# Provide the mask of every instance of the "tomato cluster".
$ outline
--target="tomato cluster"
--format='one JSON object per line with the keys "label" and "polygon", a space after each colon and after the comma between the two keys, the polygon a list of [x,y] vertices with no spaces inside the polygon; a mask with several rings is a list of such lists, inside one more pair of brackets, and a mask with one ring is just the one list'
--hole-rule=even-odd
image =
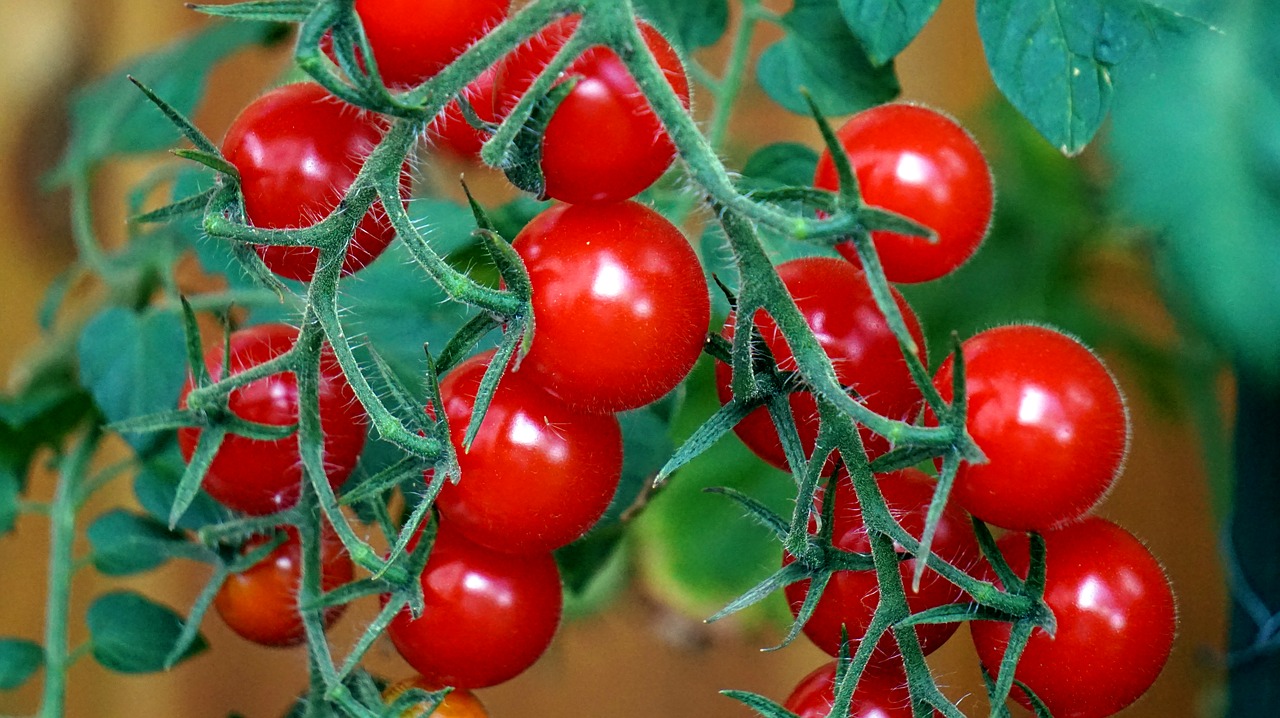
{"label": "tomato cluster", "polygon": [[[390,622],[387,635],[420,677],[394,690],[456,688],[432,716],[484,716],[483,706],[466,690],[494,685],[520,675],[546,651],[560,623],[563,589],[553,552],[590,532],[615,496],[623,465],[619,412],[649,405],[679,386],[702,352],[711,315],[708,288],[699,259],[678,226],[634,199],[671,166],[676,149],[622,59],[602,45],[574,57],[553,84],[570,83],[541,130],[539,153],[542,197],[559,200],[527,223],[511,244],[529,277],[529,343],[503,370],[471,445],[463,444],[493,352],[474,355],[446,373],[431,417],[447,419],[461,477],[441,489],[427,534],[431,550],[421,575],[422,611],[403,608]],[[1157,561],[1124,529],[1085,515],[1102,500],[1121,469],[1128,443],[1128,418],[1118,386],[1101,362],[1077,340],[1049,328],[1019,324],[985,331],[965,342],[967,433],[987,461],[962,464],[932,536],[931,553],[955,568],[999,582],[979,549],[970,516],[1011,531],[999,544],[1015,573],[1029,571],[1028,531],[1042,532],[1049,550],[1045,604],[1055,613],[1057,634],[1035,633],[1016,676],[1059,716],[1105,716],[1134,701],[1154,679],[1168,654],[1175,624],[1172,594]],[[976,142],[951,118],[917,105],[890,104],[857,114],[836,133],[864,203],[900,214],[932,230],[929,239],[876,230],[871,237],[886,279],[901,283],[929,281],[954,271],[978,249],[992,218],[991,172]],[[227,133],[221,152],[236,170],[247,222],[262,228],[298,229],[343,211],[342,200],[387,127],[384,117],[344,105],[316,84],[294,84],[271,90],[244,109]],[[926,407],[900,343],[913,343],[926,362],[924,336],[912,308],[896,289],[889,290],[909,336],[897,337],[879,307],[857,248],[843,241],[834,256],[784,261],[777,274],[850,397],[884,418],[919,425],[938,425],[941,406]],[[370,55],[356,58],[393,90],[426,82],[509,14],[509,0],[409,3],[404,0],[355,0]],[[582,24],[581,16],[560,17],[477,77],[426,129],[428,143],[460,156],[475,156],[493,125],[509,115]],[[228,433],[205,476],[204,489],[228,507],[253,515],[275,514],[296,504],[304,479],[296,438],[261,440]],[[234,631],[264,645],[289,645],[304,639],[296,598],[300,563],[296,531],[262,561],[225,581],[214,605]],[[860,428],[865,456],[815,457],[836,477],[812,506],[810,530],[846,552],[868,553],[870,528],[847,468],[892,452],[890,437]],[[350,473],[363,450],[368,419],[328,348],[320,356],[319,400],[326,479],[336,491]],[[841,570],[832,575],[802,631],[833,657],[845,636],[856,646],[865,638],[881,597],[875,571]],[[282,371],[234,389],[223,408],[196,407],[213,425],[227,416],[278,427],[298,422],[298,382]],[[851,716],[912,715],[900,652],[891,634],[884,634],[854,694]],[[298,329],[271,324],[242,330],[204,358],[214,382],[282,357],[296,344]],[[899,527],[920,541],[937,482],[919,469],[876,476],[878,491]],[[930,568],[914,581],[917,558],[900,546],[900,570],[911,614],[966,601],[966,592]],[[383,206],[375,204],[354,225],[341,271],[356,273],[395,239]],[[766,462],[790,470],[771,416],[760,407],[734,427],[741,440]],[[822,418],[805,379],[792,374],[788,399],[805,457],[814,452]],[[807,676],[786,704],[803,718],[827,714],[832,703],[835,663]],[[661,34],[641,20],[637,29],[677,98],[689,108],[689,85],[680,58]],[[780,372],[797,372],[797,358],[774,317],[762,309],[753,318],[753,346],[766,347]],[[312,280],[318,249],[260,246],[266,266],[287,279]],[[995,671],[1009,639],[1009,623],[979,621],[971,632],[984,666]],[[355,572],[339,541],[326,532],[321,540],[324,591],[353,581]],[[914,629],[926,655],[948,641],[958,624],[942,622]],[[840,190],[837,162],[824,152],[812,181],[819,189]],[[954,358],[947,358],[934,375],[937,394],[952,402]],[[790,609],[798,616],[812,586],[808,579],[785,587]],[[714,368],[719,399],[733,401],[731,366]],[[203,430],[193,426],[178,436],[189,461]],[[731,312],[720,332],[732,342],[741,318]],[[834,523],[820,533],[817,519],[827,501]],[[463,116],[463,100],[485,124],[474,128]],[[256,536],[241,548],[248,553],[271,539]],[[401,175],[402,201],[410,185],[407,160]],[[581,146],[585,127],[594,135],[590,152]]]}
{"label": "tomato cluster", "polygon": [[[1111,716],[1146,691],[1167,659],[1175,627],[1172,592],[1157,561],[1125,530],[1087,514],[1104,498],[1122,468],[1129,437],[1128,417],[1120,390],[1102,362],[1076,339],[1045,326],[1012,325],[988,330],[964,342],[967,432],[986,460],[961,464],[931,543],[931,552],[961,571],[995,580],[972,532],[968,514],[1011,532],[999,544],[1014,571],[1025,577],[1029,566],[1027,531],[1042,532],[1048,549],[1045,603],[1056,617],[1057,632],[1036,631],[1015,674],[1058,716]],[[974,140],[950,118],[918,105],[890,104],[857,114],[836,132],[865,204],[896,212],[929,228],[935,236],[927,239],[876,231],[871,237],[887,280],[903,283],[930,281],[956,270],[977,250],[990,224],[993,202],[991,172]],[[853,243],[836,246],[845,260],[813,257],[779,264],[778,274],[849,395],[883,417],[932,426],[939,421],[910,376],[897,340],[874,301]],[[833,572],[802,632],[829,654],[838,656],[843,635],[857,649],[881,600],[874,570]],[[890,632],[879,640],[854,695],[850,716],[912,715],[900,653]],[[912,469],[876,477],[876,484],[895,523],[920,540],[936,481]],[[839,468],[832,498],[820,492],[811,513],[810,532],[818,533],[816,518],[826,500],[835,501],[830,537],[834,549],[866,554],[870,548],[859,499],[846,470]],[[907,608],[912,614],[967,600],[963,590],[929,569],[913,582],[915,558],[898,548]],[[789,469],[770,415],[759,408],[734,427],[741,440],[759,457],[780,468]],[[834,663],[804,679],[786,705],[801,716],[826,715],[832,703]],[[801,380],[788,396],[805,457],[813,453],[821,420],[814,400]],[[971,631],[982,662],[992,673],[998,669],[1011,632],[1009,623],[978,620]],[[798,363],[772,317],[760,310],[753,327],[781,371],[795,371]],[[927,655],[955,633],[956,623],[917,625],[915,635]],[[935,374],[934,387],[945,403],[953,400],[954,358],[946,358]],[[824,152],[813,181],[818,188],[839,189],[835,161]],[[894,289],[892,295],[923,360],[921,330],[909,305]],[[875,460],[893,448],[886,439],[861,426],[866,459]],[[811,587],[808,578],[785,587],[791,611],[798,616]],[[723,363],[715,368],[720,401],[732,399],[732,369]],[[731,314],[721,331],[733,341],[737,317]],[[826,472],[840,465],[827,456]],[[784,551],[783,566],[797,559]]]}
{"label": "tomato cluster", "polygon": [[[430,555],[420,578],[426,609],[416,617],[406,607],[387,628],[393,643],[427,685],[472,688],[497,684],[522,672],[546,650],[560,620],[561,586],[552,551],[581,537],[599,520],[615,494],[622,468],[622,435],[615,413],[652,403],[679,385],[702,351],[710,314],[709,292],[697,256],[680,230],[653,210],[630,199],[655,181],[674,160],[674,148],[617,54],[594,46],[573,61],[556,81],[573,83],[546,126],[540,155],[547,196],[562,201],[531,221],[513,243],[529,274],[533,335],[527,353],[506,367],[471,446],[462,445],[492,353],[474,356],[449,372],[441,383],[441,404],[427,410],[448,419],[462,478],[439,493]],[[248,224],[273,229],[303,228],[341,210],[341,201],[388,125],[381,116],[344,105],[312,83],[275,88],[250,104],[236,119],[223,142],[222,153],[237,172]],[[362,73],[375,69],[387,88],[401,90],[430,79],[510,13],[508,0],[407,3],[400,0],[358,0],[353,6],[368,44],[355,58]],[[465,100],[480,118],[493,123],[509,113],[581,22],[577,15],[560,18],[479,76],[427,129],[428,141],[458,155],[475,155],[488,132],[467,123],[458,102]],[[272,513],[295,504],[303,477],[295,439],[261,442],[231,433],[221,446],[204,480],[207,491],[228,506],[252,514]],[[257,565],[227,581],[216,605],[230,625],[251,640],[281,646],[302,638],[296,605],[297,546],[291,539]],[[328,350],[321,357],[320,402],[327,478],[336,490],[350,472],[362,448],[368,421]],[[281,372],[231,392],[228,410],[243,420],[280,426],[297,422],[297,388],[291,374]],[[231,337],[230,374],[282,356],[296,342],[297,330],[281,326],[245,329]],[[343,273],[359,271],[395,238],[383,207],[376,204],[359,220],[348,245]],[[260,247],[268,268],[289,279],[311,281],[319,251],[309,247]],[[680,59],[665,38],[643,22],[639,30],[686,106],[690,92]],[[585,122],[608,151],[582,153],[578,142]],[[467,715],[465,694],[458,693],[435,713]],[[324,587],[352,580],[349,560],[343,571],[325,572]],[[182,431],[182,448],[190,460],[201,430]],[[221,378],[222,357],[213,351],[206,360],[215,381]],[[321,48],[335,60],[334,37],[325,36]],[[401,188],[409,187],[407,161]]]}

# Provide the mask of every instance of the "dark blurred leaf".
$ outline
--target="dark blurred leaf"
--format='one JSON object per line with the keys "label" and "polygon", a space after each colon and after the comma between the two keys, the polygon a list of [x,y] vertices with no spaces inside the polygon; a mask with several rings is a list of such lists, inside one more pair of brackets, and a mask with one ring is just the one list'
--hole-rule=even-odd
{"label": "dark blurred leaf", "polygon": [[1140,62],[1147,51],[1171,32],[1193,26],[1196,22],[1170,8],[1171,2],[1104,0],[977,0],[978,26],[996,86],[1051,143],[1070,156],[1079,152],[1091,140],[1108,113],[1112,99],[1115,69],[1123,63]]}
{"label": "dark blurred leaf", "polygon": [[791,112],[808,115],[809,109],[801,90],[808,90],[824,114],[837,115],[849,114],[894,98],[900,90],[892,63],[875,68],[859,41],[850,32],[837,4],[828,0],[796,0],[793,9],[781,18],[787,33],[785,38],[766,49],[760,58],[757,68],[758,82],[770,97]]}
{"label": "dark blurred leaf", "polygon": [[[176,407],[187,370],[183,353],[184,335],[181,322],[175,313],[158,311],[140,315],[119,307],[108,307],[92,318],[81,333],[77,349],[82,380],[105,417],[110,422],[171,410]],[[125,434],[124,438],[141,454],[145,454],[157,446],[162,437],[157,434]]]}
{"label": "dark blurred leaf", "polygon": [[1229,6],[1221,33],[1196,33],[1165,48],[1160,73],[1117,101],[1113,132],[1108,147],[1117,167],[1116,195],[1122,207],[1132,216],[1162,232],[1154,248],[1175,311],[1190,318],[1239,363],[1270,383],[1280,382],[1280,220],[1280,35],[1280,7],[1271,2]]}
{"label": "dark blurred leaf", "polygon": [[95,567],[103,574],[115,576],[128,575],[148,571],[161,565],[173,555],[175,547],[186,544],[182,534],[169,530],[163,523],[145,516],[134,515],[122,509],[115,509],[101,515],[88,527],[86,534],[93,548],[93,560]]}
{"label": "dark blurred leaf", "polygon": [[[731,486],[763,502],[777,512],[789,516],[795,488],[789,476],[768,466],[748,451],[735,436],[727,436],[673,476],[637,520],[633,535],[637,558],[648,588],[668,603],[698,618],[705,618],[776,570],[781,561],[781,549],[771,534],[747,517],[739,505],[723,496],[704,493],[704,487]],[[688,380],[688,397],[673,421],[673,432],[678,440],[687,436],[717,408],[710,362],[703,360]],[[790,616],[781,599],[777,596],[743,613],[751,619]]]}
{"label": "dark blurred leaf", "polygon": [[248,45],[266,42],[276,31],[271,24],[246,22],[219,24],[161,50],[141,57],[78,91],[73,98],[71,113],[71,137],[66,155],[52,177],[55,182],[64,183],[71,173],[87,171],[109,155],[148,152],[167,148],[178,140],[179,132],[149,100],[126,81],[128,75],[136,76],[181,113],[190,115],[203,93],[205,79],[212,66],[225,57]]}
{"label": "dark blurred leaf", "polygon": [[[173,648],[182,630],[183,618],[169,608],[159,605],[136,593],[120,591],[105,594],[97,598],[90,607],[86,617],[93,654],[98,663],[111,670],[123,673],[149,673],[164,670],[166,657]],[[207,644],[203,637],[198,637],[191,647],[184,653],[181,660],[192,657],[205,649]]]}
{"label": "dark blurred leaf", "polygon": [[5,638],[0,640],[0,690],[12,690],[21,686],[44,664],[44,654],[42,647],[38,644],[27,640]]}
{"label": "dark blurred leaf", "polygon": [[26,478],[31,460],[40,447],[58,445],[93,409],[92,401],[67,372],[59,369],[43,372],[34,378],[15,396],[0,397],[0,535],[9,531],[16,516],[16,501],[26,485]]}
{"label": "dark blurred leaf", "polygon": [[896,0],[890,3],[883,0],[839,0],[839,5],[850,30],[858,37],[870,58],[876,65],[882,65],[890,61],[906,47],[918,34],[939,6],[941,0]]}
{"label": "dark blurred leaf", "polygon": [[677,46],[687,53],[697,49],[715,44],[725,32],[728,24],[729,8],[727,0],[636,0],[637,13],[650,22]]}

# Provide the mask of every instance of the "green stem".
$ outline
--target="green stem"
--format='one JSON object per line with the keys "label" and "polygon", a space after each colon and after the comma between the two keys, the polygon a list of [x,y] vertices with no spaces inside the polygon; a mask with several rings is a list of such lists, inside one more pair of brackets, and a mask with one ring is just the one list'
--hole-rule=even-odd
{"label": "green stem", "polygon": [[742,4],[742,16],[737,28],[730,54],[726,62],[725,72],[716,90],[716,105],[707,135],[707,140],[713,149],[719,150],[722,146],[735,105],[742,88],[754,30],[760,19],[756,11],[760,0],[744,0]]}
{"label": "green stem", "polygon": [[69,454],[62,460],[61,469],[50,513],[50,545],[45,626],[45,682],[39,718],[61,718],[65,712],[66,684],[67,672],[74,658],[69,651],[68,621],[70,609],[70,593],[75,561],[73,554],[76,525],[76,495],[101,436],[101,428],[92,425]]}

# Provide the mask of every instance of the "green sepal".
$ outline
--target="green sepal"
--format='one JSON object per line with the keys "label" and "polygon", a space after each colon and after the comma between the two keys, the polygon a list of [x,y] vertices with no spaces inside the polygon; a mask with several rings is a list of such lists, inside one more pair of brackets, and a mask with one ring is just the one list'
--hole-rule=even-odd
{"label": "green sepal", "polygon": [[[207,155],[218,156],[219,151],[216,145],[188,119],[181,112],[165,101],[149,87],[130,74],[127,79],[137,87],[193,145],[200,152]],[[231,175],[238,178],[238,171]]]}
{"label": "green sepal", "polygon": [[735,501],[747,512],[748,516],[764,527],[768,529],[779,539],[784,539],[788,535],[789,529],[787,522],[779,515],[757,500],[738,490],[727,487],[709,487],[702,490],[707,493],[723,495]]}
{"label": "green sepal", "polygon": [[[183,631],[183,619],[170,609],[154,602],[139,594],[126,591],[117,591],[100,595],[89,607],[86,620],[90,635],[90,644],[93,656],[100,665],[117,672],[131,674],[158,672],[172,665],[166,660]],[[198,633],[178,658],[184,660],[202,652],[208,644]]]}
{"label": "green sepal", "polygon": [[204,14],[238,20],[247,20],[286,23],[299,23],[306,20],[317,4],[317,0],[259,0],[225,5],[188,5],[191,9]]}
{"label": "green sepal", "polygon": [[173,149],[170,153],[180,158],[192,161],[209,168],[238,182],[240,181],[240,176],[237,168],[218,154],[199,150],[185,149]]}
{"label": "green sepal", "polygon": [[720,408],[685,440],[659,471],[654,480],[654,485],[661,485],[678,470],[698,457],[716,444],[750,413],[759,408],[760,404],[755,402],[741,402],[735,398]]}
{"label": "green sepal", "polygon": [[720,693],[747,706],[765,718],[798,718],[795,714],[768,698],[754,693],[738,690],[724,690]]}
{"label": "green sepal", "polygon": [[131,221],[139,224],[150,223],[164,223],[176,218],[201,212],[208,204],[216,190],[210,189],[203,192],[169,204],[154,210],[133,217]]}
{"label": "green sepal", "polygon": [[504,158],[502,169],[509,181],[518,188],[532,194],[540,199],[546,199],[545,178],[541,169],[543,146],[543,136],[555,111],[576,86],[577,78],[569,78],[552,87],[544,98],[537,100],[528,119],[521,128]]}

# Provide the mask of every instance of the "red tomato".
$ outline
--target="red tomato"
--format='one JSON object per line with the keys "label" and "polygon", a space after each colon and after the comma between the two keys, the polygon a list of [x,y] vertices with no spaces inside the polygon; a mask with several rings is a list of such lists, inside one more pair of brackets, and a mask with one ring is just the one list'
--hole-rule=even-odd
{"label": "red tomato", "polygon": [[[248,514],[261,515],[278,512],[296,503],[303,474],[296,436],[268,442],[231,434],[224,438],[202,485],[207,492],[224,505]],[[324,441],[325,467],[330,484],[336,488],[344,482],[356,464],[365,442],[368,418],[328,347],[321,353],[319,403]],[[228,403],[230,411],[242,419],[263,424],[288,425],[298,421],[298,398],[296,380],[292,373],[279,373],[254,381],[231,392]],[[286,353],[298,339],[298,329],[286,325],[274,324],[250,327],[231,334],[230,374],[237,374]],[[186,460],[191,460],[202,430],[190,427],[178,430],[179,445]],[[208,351],[203,359],[214,381],[223,379],[223,348],[221,343]],[[180,397],[180,406],[184,407],[193,384],[189,377]]]}
{"label": "red tomato", "polygon": [[[893,669],[871,665],[861,675],[853,696],[848,718],[911,718],[913,714],[906,679],[900,667]],[[837,664],[833,661],[817,669],[801,680],[783,706],[803,718],[827,718],[834,704],[836,668]]]}
{"label": "red tomato", "polygon": [[[568,66],[564,75],[578,77],[578,84],[557,108],[544,133],[542,160],[546,196],[571,203],[611,202],[634,197],[664,173],[675,157],[675,147],[620,59],[610,50],[601,46],[590,49]],[[578,26],[581,17],[572,15],[557,21],[516,49],[501,63],[496,84],[498,114],[505,117]],[[642,20],[638,26],[676,95],[689,107],[689,84],[679,57],[663,36]],[[590,139],[589,148],[584,149],[584,139]]]}
{"label": "red tomato", "polygon": [[[839,652],[843,625],[854,647],[864,637],[880,598],[875,571],[860,571],[841,571],[833,574],[804,632],[816,645],[835,657]],[[880,476],[878,483],[892,515],[915,538],[923,534],[928,507],[934,492],[934,481],[918,470],[909,469]],[[938,526],[932,545],[932,552],[955,566],[966,570],[977,563],[980,553],[967,516],[953,505],[948,505]],[[859,552],[870,552],[870,546],[857,497],[848,474],[843,472],[837,484],[833,544],[838,548]],[[899,563],[912,613],[963,600],[964,593],[933,570],[925,570],[918,592],[910,590],[914,571],[914,558]],[[958,623],[921,625],[915,628],[925,655],[943,645],[957,629]],[[809,580],[787,585],[785,592],[793,615],[797,615],[809,590]],[[873,660],[881,662],[899,654],[894,638],[887,633],[877,645]],[[784,551],[783,566],[795,560]]]}
{"label": "red tomato", "polygon": [[[992,177],[985,158],[973,138],[951,118],[928,108],[907,104],[890,104],[872,108],[853,116],[836,133],[847,154],[866,203],[895,212],[934,229],[939,241],[880,231],[872,235],[887,278],[896,282],[920,282],[936,279],[958,268],[975,252],[988,232],[994,201]],[[840,185],[830,153],[823,151],[813,183],[820,188],[834,190]],[[852,243],[844,243],[836,248],[851,261],[859,262]]]}
{"label": "red tomato", "polygon": [[[1072,338],[1044,326],[1012,325],[985,331],[965,341],[962,346],[966,364],[967,430],[989,460],[983,464],[962,464],[951,496],[970,513],[985,521],[1008,529],[1041,531],[1084,515],[1106,495],[1121,469],[1128,446],[1129,422],[1121,391],[1105,367],[1091,351]],[[935,376],[935,384],[945,400],[952,400],[952,359],[948,357]]]}
{"label": "red tomato", "polygon": [[[417,707],[408,709],[400,713],[400,718],[488,718],[489,714],[480,700],[469,690],[452,690],[433,711],[427,713],[425,708]],[[389,704],[396,698],[411,688],[418,688],[428,691],[439,691],[443,686],[431,684],[420,676],[401,681],[387,688],[383,693],[383,700]]]}
{"label": "red tomato", "polygon": [[[462,159],[475,159],[488,135],[470,125],[463,114],[458,102],[454,100],[446,107],[445,111],[428,126],[428,133],[437,148]],[[497,118],[493,108],[496,67],[491,67],[483,73],[464,90],[464,95],[480,119],[490,122],[496,122]]]}
{"label": "red tomato", "polygon": [[401,656],[430,683],[465,688],[483,688],[514,678],[533,664],[548,647],[561,618],[562,594],[558,568],[551,554],[517,556],[495,552],[466,540],[446,520],[441,522],[431,553],[420,579],[426,605],[420,618],[413,619],[407,606],[391,621],[387,633]]}
{"label": "red tomato", "polygon": [[[284,527],[289,537],[261,561],[243,572],[229,576],[223,583],[214,599],[214,607],[228,627],[245,639],[265,646],[282,647],[297,645],[305,640],[305,631],[297,602],[298,591],[301,583],[301,544],[295,527]],[[354,575],[354,566],[343,545],[331,529],[325,529],[321,542],[321,586],[327,592],[350,582]],[[324,623],[327,628],[346,610],[344,604],[324,609]],[[268,542],[268,537],[256,537],[249,540],[243,550],[244,554]]]}
{"label": "red tomato", "polygon": [[563,404],[520,375],[508,373],[501,381],[470,451],[463,450],[463,441],[483,374],[492,357],[492,351],[469,359],[449,373],[441,383],[442,398],[461,470],[461,481],[444,485],[435,505],[457,531],[485,547],[507,553],[545,553],[579,538],[600,518],[616,491],[622,468],[622,442],[619,421],[612,415],[585,414]]}
{"label": "red tomato", "polygon": [[[330,96],[322,87],[305,82],[276,88],[256,99],[234,120],[223,141],[222,154],[239,171],[247,219],[254,226],[271,229],[306,228],[328,216],[339,204],[369,154],[385,133],[385,123],[375,114],[360,111]],[[342,267],[343,274],[355,272],[372,262],[396,236],[381,204],[374,205],[357,226]],[[310,281],[320,253],[309,247],[258,247],[258,252],[272,272],[292,280]],[[408,196],[409,177],[407,163],[401,179],[403,196]]]}
{"label": "red tomato", "polygon": [[[1161,565],[1139,540],[1122,528],[1103,519],[1093,517],[1045,533],[1047,578],[1045,600],[1058,622],[1055,636],[1038,629],[1033,633],[1014,675],[1035,692],[1057,718],[1101,718],[1115,714],[1139,698],[1153,683],[1169,657],[1176,628],[1176,611],[1172,589]],[[1010,623],[976,621],[971,624],[972,636],[981,661],[991,671],[998,669],[1010,634]],[[998,542],[1002,552],[1017,575],[1025,577],[1029,567],[1029,542],[1025,534],[1008,534]],[[1025,695],[1015,688],[1017,700],[1027,703]]]}
{"label": "red tomato", "polygon": [[384,83],[389,87],[404,87],[417,85],[435,75],[471,45],[504,20],[509,12],[510,0],[355,0],[355,9],[360,19]]}
{"label": "red tomato", "polygon": [[709,322],[710,304],[706,281],[696,254],[678,229],[655,211],[632,201],[609,205],[555,206],[536,217],[519,234],[513,245],[524,261],[531,281],[535,331],[532,346],[520,368],[558,398],[580,409],[595,412],[614,412],[643,406],[667,394],[687,375],[701,352]]}
{"label": "red tomato", "polygon": [[[913,381],[893,334],[876,306],[863,272],[848,263],[834,258],[802,258],[778,265],[778,274],[825,351],[831,359],[839,381],[854,391],[868,408],[890,418],[911,420],[919,410],[923,397]],[[787,464],[779,438],[766,408],[757,409],[734,428],[737,434],[754,453],[776,467],[787,470]],[[820,424],[816,401],[808,391],[791,394],[790,405],[806,455],[813,452]],[[759,310],[755,322],[780,367],[787,371],[797,368],[792,352],[771,317]],[[925,347],[920,326],[909,304],[894,290],[894,297],[923,358]],[[716,385],[721,404],[731,400],[732,367],[719,362],[716,367]],[[889,451],[888,442],[864,428],[861,433],[869,457],[875,458]],[[736,317],[731,313],[724,326],[724,335],[732,341]]]}

